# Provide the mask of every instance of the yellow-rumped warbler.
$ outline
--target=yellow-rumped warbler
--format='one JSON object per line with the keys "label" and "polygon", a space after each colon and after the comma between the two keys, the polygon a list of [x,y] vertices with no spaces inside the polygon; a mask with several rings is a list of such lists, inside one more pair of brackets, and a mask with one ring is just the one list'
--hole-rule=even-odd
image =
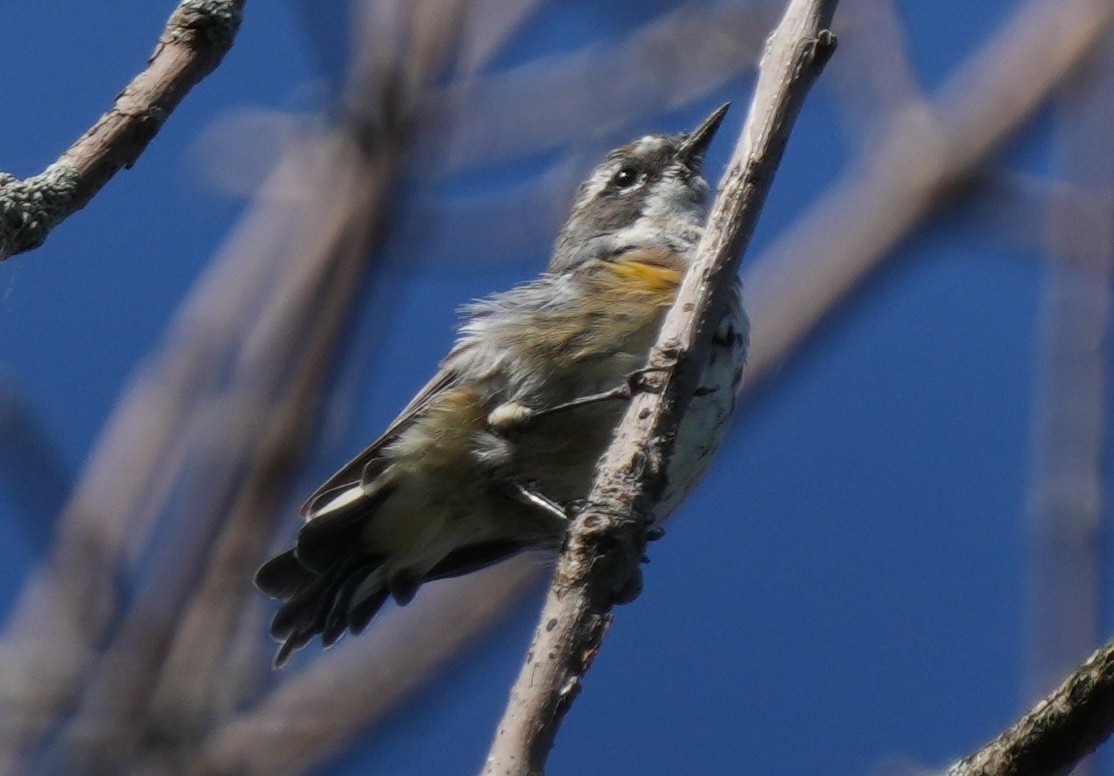
{"label": "yellow-rumped warbler", "polygon": [[[623,402],[613,400],[641,369],[701,236],[709,205],[708,185],[700,174],[704,153],[729,106],[722,105],[689,134],[647,136],[611,152],[579,187],[570,217],[560,231],[546,272],[535,280],[469,305],[459,338],[436,374],[380,437],[317,490],[302,508],[305,519],[293,547],[263,564],[254,578],[261,591],[286,601],[273,618],[270,634],[282,643],[275,660],[277,667],[319,632],[326,647],[348,630],[359,633],[389,597],[405,605],[423,582],[468,573],[522,551],[559,548],[566,528],[568,506],[587,496],[600,457],[622,415]],[[746,353],[749,328],[737,286],[718,327],[703,375],[726,390],[698,391],[678,433],[666,490],[652,517],[660,521],[702,474],[727,424]]]}

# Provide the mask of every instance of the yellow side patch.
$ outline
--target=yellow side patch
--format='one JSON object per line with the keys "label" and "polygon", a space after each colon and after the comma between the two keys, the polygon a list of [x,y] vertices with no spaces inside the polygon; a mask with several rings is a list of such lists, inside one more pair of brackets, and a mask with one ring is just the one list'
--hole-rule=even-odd
{"label": "yellow side patch", "polygon": [[626,281],[637,285],[639,289],[652,293],[664,293],[674,291],[681,281],[682,272],[675,268],[641,262],[633,260],[619,260],[608,265],[612,270]]}

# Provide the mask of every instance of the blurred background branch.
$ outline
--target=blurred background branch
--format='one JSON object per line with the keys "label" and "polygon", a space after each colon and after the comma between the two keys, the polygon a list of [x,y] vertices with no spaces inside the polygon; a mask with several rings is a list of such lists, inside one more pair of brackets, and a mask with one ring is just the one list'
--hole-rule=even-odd
{"label": "blurred background branch", "polygon": [[[1060,99],[1057,144],[1059,175],[1078,195],[1053,199],[1046,210],[1047,258],[1039,319],[1036,389],[1032,431],[1032,463],[1027,506],[1032,575],[1028,641],[1030,651],[1026,691],[1034,698],[1045,694],[1102,639],[1106,487],[1102,461],[1108,449],[1105,419],[1109,416],[1109,362],[1112,284],[1114,280],[1114,222],[1108,216],[1114,197],[1110,177],[1114,164],[1114,139],[1108,131],[1114,118],[1114,64],[1106,31],[1106,43],[1077,69]],[[1097,773],[1097,763],[1087,763],[1072,771],[1078,776]]]}
{"label": "blurred background branch", "polygon": [[[954,204],[977,171],[1043,104],[1057,86],[1104,40],[1114,9],[1110,4],[1093,0],[1031,0],[947,81],[936,101],[905,103],[883,120],[879,136],[856,163],[755,264],[746,277],[754,323],[754,340],[744,390],[753,390],[784,355],[855,289],[931,214]],[[786,297],[795,299],[796,305],[782,305]]]}
{"label": "blurred background branch", "polygon": [[[324,113],[291,133],[244,216],[173,316],[164,336],[125,386],[57,519],[48,550],[24,582],[0,642],[0,773],[303,774],[325,767],[361,741],[381,742],[403,704],[436,686],[445,666],[501,621],[548,571],[539,558],[522,558],[459,580],[432,585],[404,610],[389,610],[365,635],[271,675],[264,633],[269,604],[250,589],[250,572],[267,551],[293,530],[298,478],[315,435],[351,423],[336,395],[348,389],[344,355],[355,350],[394,380],[394,364],[379,366],[383,340],[415,334],[360,320],[368,298],[393,296],[398,275],[423,260],[441,275],[476,276],[482,294],[493,266],[544,253],[575,184],[600,152],[640,131],[687,125],[666,115],[699,102],[741,97],[779,3],[645,3],[624,32],[516,58],[505,53],[548,33],[531,27],[552,8],[539,0],[387,0],[352,4],[347,75]],[[845,0],[836,28],[842,48],[823,85],[851,158],[831,176],[811,175],[794,224],[770,238],[743,277],[755,330],[743,414],[750,420],[799,355],[822,345],[832,313],[862,299],[869,280],[922,226],[947,215],[954,225],[1016,247],[1048,246],[1049,272],[1043,305],[1041,358],[1029,514],[1061,509],[1042,493],[1086,497],[1079,533],[1060,522],[1033,529],[1035,563],[1085,572],[1088,584],[1037,575],[1033,587],[1078,593],[1069,612],[1061,597],[1033,601],[1071,620],[1080,636],[1034,674],[1030,695],[1048,687],[1095,645],[1096,594],[1098,520],[1108,473],[1096,466],[1105,444],[1111,190],[1103,108],[1109,88],[1093,58],[1108,49],[1112,6],[1098,0],[1026,0],[976,43],[940,86],[926,86],[912,60],[924,29],[904,27],[905,5],[887,0]],[[70,479],[45,426],[19,408],[0,443],[6,478],[22,483],[28,466],[43,484],[5,489],[28,526],[59,508]],[[1060,160],[1053,176],[1012,170],[1000,156],[1055,100],[1061,107]],[[509,168],[509,181],[453,198],[443,191]],[[1070,559],[1042,551],[1081,535]],[[425,249],[401,263],[389,260],[398,244]],[[1044,475],[1071,480],[1068,489],[1041,485]],[[741,495],[725,512],[758,510]],[[509,676],[486,680],[502,698]],[[1034,613],[1038,631],[1062,632]],[[972,744],[993,730],[970,730]],[[12,377],[13,395],[30,394]]]}
{"label": "blurred background branch", "polygon": [[22,518],[16,525],[30,541],[30,545],[40,553],[47,546],[56,517],[62,506],[64,495],[72,485],[72,474],[26,397],[19,392],[13,379],[0,374],[0,481],[4,490],[10,493],[16,505],[16,512]]}

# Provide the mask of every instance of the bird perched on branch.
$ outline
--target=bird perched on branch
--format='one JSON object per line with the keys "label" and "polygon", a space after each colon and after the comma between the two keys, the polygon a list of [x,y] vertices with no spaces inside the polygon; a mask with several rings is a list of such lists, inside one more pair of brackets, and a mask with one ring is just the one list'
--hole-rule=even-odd
{"label": "bird perched on branch", "polygon": [[[559,550],[573,505],[588,496],[597,463],[617,426],[663,320],[700,239],[709,208],[709,188],[701,172],[703,156],[728,107],[724,104],[689,133],[648,135],[609,153],[578,188],[571,214],[558,235],[546,272],[536,279],[468,305],[459,337],[436,374],[378,439],[320,487],[303,506],[304,522],[292,547],[261,566],[254,580],[262,591],[285,602],[273,618],[270,634],[281,643],[275,661],[277,667],[319,633],[327,647],[347,631],[361,632],[389,597],[405,605],[424,582],[467,573],[526,550]],[[651,517],[659,522],[701,476],[728,422],[747,349],[748,325],[736,283],[717,329],[698,390],[679,429],[665,490]]]}

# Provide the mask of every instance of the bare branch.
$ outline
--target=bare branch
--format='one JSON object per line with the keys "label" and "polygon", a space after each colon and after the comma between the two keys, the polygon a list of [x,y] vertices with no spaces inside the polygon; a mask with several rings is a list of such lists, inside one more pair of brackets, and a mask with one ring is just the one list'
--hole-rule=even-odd
{"label": "bare branch", "polygon": [[218,720],[227,717],[247,693],[257,694],[265,666],[256,632],[256,651],[233,651],[243,614],[258,603],[248,571],[260,558],[286,495],[288,476],[311,433],[335,355],[392,207],[394,183],[409,154],[405,128],[411,127],[414,92],[426,90],[454,48],[457,14],[429,15],[413,2],[399,5],[400,50],[390,69],[373,75],[361,70],[351,97],[368,121],[355,120],[288,154],[258,198],[248,229],[264,221],[281,240],[237,241],[225,261],[254,265],[262,254],[274,270],[256,309],[246,316],[241,306],[226,381],[220,381],[206,401],[197,401],[190,439],[178,441],[192,461],[184,473],[186,495],[164,505],[146,576],[104,650],[61,736],[56,757],[74,771],[117,770],[137,756],[147,769],[170,764],[198,745]]}
{"label": "bare branch", "polygon": [[[241,667],[232,676],[225,663],[244,608],[259,601],[245,574],[262,554],[277,516],[282,514],[289,477],[314,430],[315,409],[321,406],[329,371],[363,285],[363,277],[375,256],[394,181],[382,159],[359,150],[357,139],[339,137],[318,158],[312,172],[302,175],[304,209],[288,211],[287,218],[308,217],[311,212],[326,216],[298,263],[307,270],[288,273],[246,337],[245,362],[256,362],[240,377],[246,385],[229,404],[238,415],[251,418],[242,435],[241,459],[228,455],[224,470],[237,476],[227,483],[222,471],[210,485],[227,493],[227,506],[217,510],[223,521],[206,552],[186,564],[197,575],[186,584],[162,585],[160,601],[181,601],[145,630],[141,639],[121,639],[109,648],[131,655],[131,675],[141,674],[140,657],[150,657],[145,680],[131,698],[108,670],[96,677],[93,686],[102,688],[101,700],[112,696],[114,710],[128,725],[148,731],[154,759],[171,749],[196,744],[214,720],[227,715],[246,688],[254,689],[265,671],[257,632],[254,671]],[[103,723],[107,716],[94,699],[79,707],[88,719]],[[267,406],[267,412],[251,412],[250,405]],[[180,561],[190,560],[185,551],[179,551]],[[119,713],[127,707],[129,701],[131,717]],[[99,743],[110,746],[111,735]]]}
{"label": "bare branch", "polygon": [[1114,640],[1097,651],[1056,689],[1016,723],[984,747],[951,766],[944,776],[1027,776],[1065,773],[1084,756],[1099,746],[1114,730]]}
{"label": "bare branch", "polygon": [[[342,335],[336,319],[347,315],[372,252],[366,248],[383,213],[387,173],[350,139],[334,141],[331,149],[307,148],[278,168],[265,195],[176,316],[164,348],[150,360],[118,407],[61,518],[52,552],[24,590],[0,648],[7,670],[0,679],[0,770],[28,757],[62,708],[76,705],[63,740],[66,757],[121,756],[134,739],[134,720],[155,721],[142,713],[176,626],[194,610],[183,606],[218,535],[227,510],[252,498],[280,498],[286,483],[272,478],[292,461],[289,436],[304,433],[321,398],[306,397],[304,370],[315,372],[319,391],[328,377],[321,367]],[[245,519],[253,522],[256,554],[234,555],[236,583],[220,598],[220,606],[235,605],[251,594],[248,569],[258,558],[279,509],[262,509]],[[129,609],[121,612],[120,584],[135,574],[140,557],[148,561]],[[195,651],[199,662],[228,644],[212,616],[205,650]],[[295,422],[290,421],[289,392],[300,394],[303,404]],[[218,554],[213,563],[218,577],[228,553]],[[318,228],[299,231],[300,217]]]}
{"label": "bare branch", "polygon": [[586,507],[570,529],[540,621],[486,761],[484,775],[541,774],[551,745],[610,622],[610,611],[623,593],[636,587],[648,527],[643,519],[663,485],[673,438],[696,381],[729,288],[757,219],[797,114],[808,91],[834,49],[834,38],[828,29],[835,6],[834,0],[793,0],[767,42],[748,118],[710,214],[707,229],[648,360],[662,378],[655,390],[635,395],[602,460]]}
{"label": "bare branch", "polygon": [[0,172],[0,260],[39,246],[57,224],[81,208],[122,168],[130,168],[186,94],[219,65],[235,38],[242,16],[243,0],[182,0],[167,22],[146,68],[119,93],[111,110],[104,115],[55,162],[42,173],[23,180]]}

